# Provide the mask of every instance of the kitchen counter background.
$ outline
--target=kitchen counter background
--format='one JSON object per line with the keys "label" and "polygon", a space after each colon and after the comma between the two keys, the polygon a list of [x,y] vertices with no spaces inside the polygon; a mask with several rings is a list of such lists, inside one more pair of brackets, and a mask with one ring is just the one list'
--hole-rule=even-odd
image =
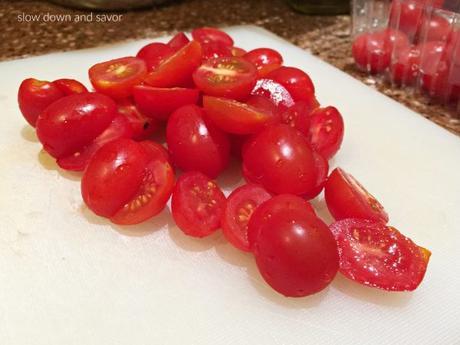
{"label": "kitchen counter background", "polygon": [[40,15],[42,19],[47,14],[84,14],[88,12],[60,7],[46,2],[32,1],[10,1],[0,0],[0,30],[2,38],[0,42],[0,60],[10,59],[52,52],[86,48],[120,41],[160,36],[201,26],[223,26],[251,24],[263,27],[299,46],[366,83],[375,87],[385,94],[404,104],[454,133],[460,136],[460,120],[455,111],[432,103],[425,97],[406,90],[390,88],[387,84],[376,85],[371,78],[355,69],[350,54],[351,39],[349,34],[350,16],[334,16],[328,17],[308,16],[295,12],[282,0],[184,0],[168,5],[127,12],[117,12],[122,15],[120,22],[112,21],[104,23],[94,21],[88,22],[63,21],[59,22],[47,22],[41,19],[27,21],[22,15]]}

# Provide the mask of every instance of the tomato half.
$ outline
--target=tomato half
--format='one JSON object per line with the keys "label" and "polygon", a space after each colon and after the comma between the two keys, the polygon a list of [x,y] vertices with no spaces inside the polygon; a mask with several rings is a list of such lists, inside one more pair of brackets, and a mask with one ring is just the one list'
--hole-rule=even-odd
{"label": "tomato half", "polygon": [[142,113],[138,109],[131,99],[126,99],[118,101],[118,112],[125,117],[129,122],[131,126],[133,134],[131,139],[138,140],[144,140],[151,137],[153,133],[157,130],[159,126],[159,122],[155,119],[148,117]]}
{"label": "tomato half", "polygon": [[210,27],[201,27],[203,28],[198,28],[192,31],[192,35],[193,39],[201,43],[205,43],[216,42],[220,43],[229,47],[233,46],[234,43],[232,38],[226,33],[216,28]]}
{"label": "tomato half", "polygon": [[202,51],[201,46],[197,41],[192,41],[180,49],[174,54],[165,60],[161,62],[159,66],[145,77],[144,81],[148,84],[155,87],[162,87],[166,88],[171,87],[179,87],[183,86],[186,87],[192,85],[192,74],[201,63],[202,59]]}
{"label": "tomato half", "polygon": [[196,85],[204,94],[219,97],[224,97],[239,100],[243,100],[249,95],[255,84],[257,76],[257,71],[254,65],[239,57],[222,57],[208,60],[199,67],[193,74],[193,79]]}
{"label": "tomato half", "polygon": [[140,85],[133,88],[133,94],[136,105],[142,113],[149,117],[160,120],[167,120],[172,112],[185,105],[197,103],[199,98],[199,92],[197,89],[177,88],[160,88]]}
{"label": "tomato half", "polygon": [[249,252],[250,248],[248,238],[248,223],[253,213],[260,204],[271,198],[271,195],[261,186],[254,184],[246,184],[235,189],[228,197],[224,213],[221,221],[222,231],[229,242],[238,249]]}
{"label": "tomato half", "polygon": [[31,126],[35,127],[37,119],[41,112],[48,106],[65,95],[63,91],[56,85],[47,81],[43,81],[32,78],[29,78],[22,81],[18,91],[18,102],[21,113]]}
{"label": "tomato half", "polygon": [[202,57],[204,61],[207,60],[214,58],[224,57],[228,57],[233,56],[231,50],[231,48],[219,42],[211,42],[207,43],[202,43],[202,48],[203,52]]}
{"label": "tomato half", "polygon": [[279,117],[275,109],[259,109],[253,106],[230,99],[207,96],[203,96],[203,104],[206,115],[215,125],[226,132],[236,134],[249,134],[258,132],[268,125],[279,122]]}
{"label": "tomato half", "polygon": [[286,111],[288,108],[292,107],[295,103],[292,97],[285,87],[278,83],[270,79],[257,79],[256,84],[251,92],[251,95],[255,95],[262,96],[268,99],[275,105],[280,109],[280,112]]}
{"label": "tomato half", "polygon": [[333,217],[337,220],[348,218],[357,218],[366,219],[384,222],[388,222],[388,215],[381,204],[351,175],[339,168],[335,168],[328,178],[325,187],[325,199],[329,210]]}
{"label": "tomato half", "polygon": [[320,153],[315,152],[313,153],[315,162],[316,180],[315,187],[313,188],[307,193],[302,196],[306,199],[310,200],[316,197],[320,194],[324,187],[328,177],[329,170],[329,166],[328,162]]}
{"label": "tomato half", "polygon": [[297,68],[293,67],[282,66],[266,75],[266,79],[271,79],[279,83],[284,86],[295,101],[310,101],[312,95],[314,95],[315,91],[314,85],[308,74],[301,70]]}
{"label": "tomato half", "polygon": [[280,195],[265,202],[254,212],[249,223],[249,233],[256,233],[255,240],[252,246],[258,268],[265,281],[274,289],[285,296],[292,297],[302,297],[316,293],[324,289],[332,281],[336,274],[339,266],[339,258],[336,244],[333,236],[326,224],[313,214],[307,211],[308,203],[299,197],[291,195]]}
{"label": "tomato half", "polygon": [[155,42],[147,45],[141,48],[137,54],[136,57],[145,61],[148,71],[152,70],[159,66],[161,62],[168,58],[170,56],[174,54],[175,50],[168,45],[163,43]]}
{"label": "tomato half", "polygon": [[70,95],[75,94],[84,93],[88,92],[87,88],[80,82],[76,80],[72,79],[68,79],[62,78],[64,79],[58,79],[53,81],[52,83],[58,87],[65,95]]}
{"label": "tomato half", "polygon": [[167,45],[175,51],[177,51],[187,45],[190,41],[187,36],[183,32],[179,32],[169,41],[168,41]]}
{"label": "tomato half", "polygon": [[209,235],[216,231],[220,226],[220,221],[224,211],[226,200],[224,195],[216,183],[203,174],[198,172],[187,172],[180,176],[177,182],[173,192],[171,204],[172,215],[177,225],[185,234],[195,237],[204,237]]}
{"label": "tomato half", "polygon": [[123,99],[131,96],[133,87],[141,83],[147,74],[147,67],[145,62],[141,59],[133,57],[124,57],[100,63],[93,66],[89,69],[89,77],[93,86],[97,91],[107,95],[115,99]]}
{"label": "tomato half", "polygon": [[431,253],[427,250],[418,246],[411,240],[403,235],[396,229],[383,223],[360,219],[344,219],[331,225],[331,230],[337,241],[340,259],[340,272],[348,278],[365,285],[391,291],[411,291],[416,289],[423,280]]}
{"label": "tomato half", "polygon": [[185,171],[199,171],[212,178],[216,177],[228,166],[230,151],[230,144],[228,136],[223,132],[205,120],[203,109],[194,105],[189,105],[180,108],[173,113],[168,122],[166,130],[167,145],[170,153],[172,161],[176,166]]}
{"label": "tomato half", "polygon": [[232,47],[231,50],[232,56],[242,57],[243,56],[246,54],[246,50],[243,49],[239,47]]}
{"label": "tomato half", "polygon": [[273,49],[267,48],[257,48],[246,53],[243,57],[254,65],[255,65],[258,71],[258,75],[262,78],[272,71],[280,67],[283,63],[283,59],[280,53]]}
{"label": "tomato half", "polygon": [[286,124],[292,127],[297,129],[305,135],[309,135],[310,121],[310,115],[313,111],[319,107],[319,103],[313,95],[313,96],[310,102],[302,101],[297,102],[281,114],[281,121]]}

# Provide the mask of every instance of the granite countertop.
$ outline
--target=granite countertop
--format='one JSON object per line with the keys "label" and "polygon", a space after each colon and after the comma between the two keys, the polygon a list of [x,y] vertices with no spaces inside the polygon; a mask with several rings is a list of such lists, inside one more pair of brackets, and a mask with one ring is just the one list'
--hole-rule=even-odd
{"label": "granite countertop", "polygon": [[283,0],[186,0],[175,2],[171,5],[160,6],[144,10],[118,12],[119,21],[99,22],[76,22],[72,20],[51,23],[44,20],[25,16],[53,14],[70,14],[73,18],[75,14],[84,14],[88,12],[64,8],[42,1],[19,0],[14,2],[0,1],[0,28],[3,38],[0,42],[0,60],[10,59],[56,51],[80,49],[130,39],[137,39],[158,36],[178,31],[187,30],[200,26],[221,26],[251,24],[263,27],[316,55],[335,66],[368,84],[456,134],[460,136],[460,118],[454,109],[449,109],[432,103],[425,97],[407,90],[392,88],[388,85],[381,83],[377,84],[365,74],[355,69],[350,54],[351,41],[349,32],[350,24],[350,16],[308,16],[292,11]]}

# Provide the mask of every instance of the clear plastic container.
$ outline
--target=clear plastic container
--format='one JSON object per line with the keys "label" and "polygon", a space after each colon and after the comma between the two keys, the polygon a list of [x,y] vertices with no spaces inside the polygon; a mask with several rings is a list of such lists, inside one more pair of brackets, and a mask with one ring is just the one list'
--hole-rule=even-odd
{"label": "clear plastic container", "polygon": [[460,109],[460,14],[460,0],[353,0],[352,5],[353,27],[352,25],[353,43],[352,51],[356,67],[376,77],[376,81],[392,83],[394,87],[410,88],[429,97],[434,101],[449,106],[456,107],[458,113]]}

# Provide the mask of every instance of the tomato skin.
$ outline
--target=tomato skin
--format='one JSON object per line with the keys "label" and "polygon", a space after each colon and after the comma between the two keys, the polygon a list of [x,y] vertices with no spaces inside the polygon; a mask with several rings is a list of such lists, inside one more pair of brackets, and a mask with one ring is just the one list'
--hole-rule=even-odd
{"label": "tomato skin", "polygon": [[254,65],[239,57],[221,57],[208,60],[197,69],[193,74],[193,79],[195,84],[204,94],[217,97],[223,97],[238,100],[244,100],[250,93],[256,83],[257,71]]}
{"label": "tomato skin", "polygon": [[208,96],[203,96],[203,104],[206,116],[211,122],[224,131],[228,133],[243,135],[247,134],[256,133],[269,125],[279,122],[279,117],[275,109],[270,109],[268,108],[260,110],[253,106],[230,99]]}
{"label": "tomato skin", "polygon": [[201,27],[203,28],[198,28],[192,31],[192,35],[193,39],[201,43],[217,42],[229,47],[233,46],[234,43],[232,38],[224,32],[216,28],[210,27]]}
{"label": "tomato skin", "polygon": [[265,202],[258,208],[263,208],[270,216],[263,219],[256,219],[259,215],[257,209],[249,223],[249,231],[258,233],[253,246],[253,250],[258,268],[263,278],[273,289],[287,297],[303,297],[319,292],[329,285],[337,273],[339,262],[337,247],[333,236],[326,224],[314,215],[306,211],[308,203],[299,197],[291,195],[280,195]]}
{"label": "tomato skin", "polygon": [[279,108],[280,112],[286,111],[288,108],[292,107],[295,103],[291,95],[285,87],[279,83],[269,79],[262,78],[257,80],[255,85],[252,91],[251,90],[251,95],[256,95],[264,97],[268,99],[275,105]]}
{"label": "tomato skin", "polygon": [[337,220],[349,218],[357,218],[366,219],[388,223],[388,215],[381,204],[352,176],[339,168],[335,168],[328,178],[325,187],[325,199],[329,210],[333,217]]}
{"label": "tomato skin", "polygon": [[147,66],[147,70],[152,70],[159,66],[161,62],[170,56],[174,54],[175,50],[166,44],[157,42],[153,42],[141,48],[137,54],[136,57],[140,59],[144,60]]}
{"label": "tomato skin", "polygon": [[257,67],[259,77],[263,77],[272,71],[280,67],[283,63],[283,59],[280,53],[275,50],[268,48],[257,48],[246,53],[243,57]]}
{"label": "tomato skin", "polygon": [[451,26],[448,20],[443,17],[439,15],[432,14],[429,19],[425,18],[422,22],[419,29],[419,35],[425,34],[423,38],[426,42],[433,41],[446,41],[451,33]]}
{"label": "tomato skin", "polygon": [[310,102],[302,101],[297,102],[281,114],[281,121],[286,124],[298,130],[308,137],[310,125],[310,115],[313,111],[319,107],[319,103],[314,96],[313,96]]}
{"label": "tomato skin", "polygon": [[58,79],[53,81],[52,83],[58,87],[65,95],[69,95],[83,93],[87,93],[88,91],[86,87],[83,84],[76,80],[72,79],[68,79],[62,78],[64,79]]}
{"label": "tomato skin", "polygon": [[172,162],[179,168],[185,171],[199,171],[205,174],[211,178],[217,177],[228,165],[230,153],[230,144],[228,136],[219,129],[215,127],[205,119],[205,115],[203,109],[195,105],[189,105],[177,109],[171,116],[168,122],[166,130],[166,139]]}
{"label": "tomato skin", "polygon": [[133,93],[135,104],[142,113],[151,118],[164,121],[167,120],[172,112],[181,107],[190,104],[197,104],[199,97],[199,92],[197,89],[177,88],[160,88],[141,85],[134,87]]}
{"label": "tomato skin", "polygon": [[266,191],[263,187],[255,184],[246,184],[235,189],[228,197],[221,223],[222,230],[224,235],[233,246],[243,251],[249,252],[250,248],[248,238],[248,223],[253,213],[259,205],[271,198],[271,194]]}
{"label": "tomato skin", "polygon": [[141,113],[137,107],[131,99],[125,99],[117,102],[118,106],[118,113],[124,116],[129,122],[131,126],[133,132],[132,139],[137,140],[144,140],[151,137],[153,133],[157,130],[159,126],[159,122],[155,119],[148,117]]}
{"label": "tomato skin", "polygon": [[37,121],[37,135],[45,150],[52,156],[56,158],[60,158],[75,153],[90,143],[108,127],[117,114],[117,107],[114,101],[105,95],[96,93],[85,93],[62,97],[46,108],[40,115]]}
{"label": "tomato skin", "polygon": [[115,99],[123,99],[131,96],[133,87],[141,83],[147,74],[147,67],[145,62],[141,59],[133,57],[124,57],[96,64],[89,69],[89,77],[92,84],[96,91],[107,95]]}
{"label": "tomato skin", "polygon": [[418,74],[420,66],[420,48],[417,46],[409,46],[404,48],[396,54],[395,61],[392,63],[391,68],[392,81],[397,84],[408,85],[413,85],[416,81]]}
{"label": "tomato skin", "polygon": [[365,285],[391,291],[412,291],[416,289],[424,278],[431,253],[424,248],[418,246],[411,240],[403,235],[396,229],[383,223],[367,220],[350,218],[339,221],[331,225],[330,228],[336,239],[340,258],[340,272],[348,278]]}
{"label": "tomato skin", "polygon": [[144,81],[151,86],[156,87],[163,87],[163,88],[187,86],[191,85],[192,81],[192,74],[200,65],[202,61],[202,49],[200,44],[196,41],[192,41],[180,49],[174,54],[162,62],[156,69],[152,71],[145,77]]}
{"label": "tomato skin", "polygon": [[188,44],[190,41],[187,36],[183,32],[179,32],[166,44],[175,51],[177,51],[179,50]]}
{"label": "tomato skin", "polygon": [[254,183],[258,183],[264,186],[267,190],[276,194],[289,193],[300,195],[310,193],[315,189],[317,176],[314,154],[307,140],[304,135],[298,131],[284,124],[278,124],[265,129],[254,137],[243,150],[243,173],[246,179]]}
{"label": "tomato skin", "polygon": [[28,78],[21,82],[18,92],[18,103],[22,114],[26,120],[32,127],[36,126],[37,119],[41,112],[48,106],[65,95],[56,85],[47,81],[42,81],[32,78]]}
{"label": "tomato skin", "polygon": [[316,152],[313,153],[315,162],[316,180],[315,187],[313,188],[307,193],[302,196],[306,199],[310,200],[318,196],[324,188],[328,177],[329,170],[329,166],[328,161],[320,154]]}
{"label": "tomato skin", "polygon": [[202,43],[202,48],[203,52],[202,57],[204,61],[207,60],[214,58],[225,57],[229,57],[233,56],[231,52],[231,48],[219,42],[211,42],[207,43]]}
{"label": "tomato skin", "polygon": [[312,95],[314,95],[315,91],[314,85],[308,74],[297,68],[293,67],[282,66],[265,75],[267,79],[271,79],[279,83],[285,87],[295,101],[309,101]]}
{"label": "tomato skin", "polygon": [[171,208],[173,218],[179,228],[187,235],[194,237],[204,237],[210,235],[219,228],[221,219],[224,211],[226,200],[224,195],[216,183],[203,174],[198,172],[191,171],[183,174],[178,179],[172,195]]}

